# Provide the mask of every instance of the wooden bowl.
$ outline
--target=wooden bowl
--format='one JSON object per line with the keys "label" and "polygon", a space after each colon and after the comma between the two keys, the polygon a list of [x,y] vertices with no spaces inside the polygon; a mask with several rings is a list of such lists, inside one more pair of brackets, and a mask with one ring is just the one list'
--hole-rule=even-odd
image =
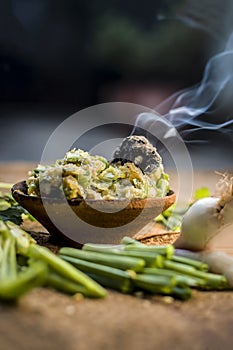
{"label": "wooden bowl", "polygon": [[124,236],[128,236],[132,237],[141,229],[162,212],[172,205],[175,201],[176,197],[174,192],[170,191],[168,195],[162,198],[158,197],[154,198],[125,200],[87,200],[79,199],[68,201],[56,198],[51,198],[39,197],[28,195],[26,180],[15,184],[12,188],[12,194],[15,200],[40,222],[48,231],[52,237],[66,245],[81,246],[85,243],[101,243],[118,244]]}

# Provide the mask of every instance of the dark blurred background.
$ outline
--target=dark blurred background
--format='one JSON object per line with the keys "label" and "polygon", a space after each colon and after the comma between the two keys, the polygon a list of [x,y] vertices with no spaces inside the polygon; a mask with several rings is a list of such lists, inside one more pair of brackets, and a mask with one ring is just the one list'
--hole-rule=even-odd
{"label": "dark blurred background", "polygon": [[[0,111],[1,121],[0,150],[0,161],[15,159],[39,160],[44,145],[50,134],[59,123],[73,113],[81,109],[95,104],[113,101],[125,101],[154,107],[176,91],[197,83],[201,80],[204,68],[209,58],[219,51],[223,45],[225,36],[229,30],[227,26],[227,8],[221,13],[210,6],[204,15],[199,1],[144,0],[143,2],[135,0],[100,0],[96,1],[74,0],[0,0]],[[216,26],[216,15],[219,21]]]}

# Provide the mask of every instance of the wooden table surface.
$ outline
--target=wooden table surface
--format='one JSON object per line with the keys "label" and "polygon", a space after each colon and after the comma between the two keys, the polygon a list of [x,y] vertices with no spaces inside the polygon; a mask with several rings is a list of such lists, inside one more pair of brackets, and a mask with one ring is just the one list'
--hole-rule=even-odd
{"label": "wooden table surface", "polygon": [[[186,302],[175,301],[171,298],[154,296],[137,297],[129,295],[125,295],[115,292],[109,292],[109,296],[104,300],[94,300],[86,299],[78,301],[71,297],[43,288],[39,288],[22,297],[18,303],[14,305],[0,304],[0,350],[7,350],[59,349],[74,350],[92,349],[97,350],[134,349],[153,350],[157,349],[202,350],[232,349],[233,339],[232,329],[233,325],[233,292],[229,291],[219,292],[204,292],[194,291],[192,298]],[[15,162],[0,164],[0,181],[16,182],[26,178],[28,170],[33,168],[34,163]],[[213,190],[218,176],[212,171],[196,171],[194,178],[194,189],[204,185]]]}

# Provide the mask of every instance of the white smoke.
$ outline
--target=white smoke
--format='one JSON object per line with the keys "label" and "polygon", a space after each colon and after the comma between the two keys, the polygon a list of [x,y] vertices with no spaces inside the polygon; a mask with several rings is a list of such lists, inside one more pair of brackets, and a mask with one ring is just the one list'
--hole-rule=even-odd
{"label": "white smoke", "polygon": [[169,111],[165,116],[177,129],[185,124],[199,128],[212,130],[216,130],[233,124],[233,120],[231,119],[215,125],[213,122],[200,119],[198,117],[208,111],[214,104],[219,96],[223,93],[222,103],[225,103],[224,92],[233,82],[233,35],[231,35],[224,51],[211,58],[206,66],[201,83],[197,86],[189,89],[179,94]]}
{"label": "white smoke", "polygon": [[[223,48],[209,60],[204,71],[202,81],[197,85],[176,93],[156,107],[155,110],[165,117],[180,133],[184,137],[194,131],[206,129],[212,131],[221,130],[221,132],[232,133],[233,120],[231,112],[223,115],[220,122],[217,122],[213,115],[230,102],[233,111],[233,17],[233,1],[229,0],[218,1],[216,0],[184,0],[181,7],[175,9],[175,19],[181,20],[187,24],[196,28],[203,29],[216,38],[216,46]],[[153,124],[153,117],[150,115],[146,116],[144,115],[137,118],[137,127],[143,128],[144,125]],[[166,15],[161,17],[166,19]]]}

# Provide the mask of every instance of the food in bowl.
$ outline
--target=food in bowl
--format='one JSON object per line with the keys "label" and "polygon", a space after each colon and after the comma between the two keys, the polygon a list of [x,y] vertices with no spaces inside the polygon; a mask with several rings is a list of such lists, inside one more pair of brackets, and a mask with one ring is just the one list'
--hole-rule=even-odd
{"label": "food in bowl", "polygon": [[39,164],[34,170],[30,171],[27,181],[28,191],[29,196],[40,196],[43,187],[43,195],[50,197],[59,197],[59,193],[63,190],[65,195],[68,200],[82,199],[93,200],[108,200],[123,199],[165,197],[169,191],[169,177],[164,171],[162,160],[155,147],[143,136],[130,136],[124,139],[114,153],[112,162],[99,155],[93,155],[81,149],[72,149],[67,152],[63,158],[50,165],[43,165]]}
{"label": "food in bowl", "polygon": [[123,140],[113,155],[113,159],[109,161],[101,156],[94,156],[80,149],[73,149],[66,153],[65,157],[49,165],[38,165],[36,169],[31,171],[27,180],[14,185],[12,189],[13,197],[32,215],[45,227],[58,244],[81,246],[85,243],[103,243],[118,244],[124,235],[132,237],[137,233],[154,218],[173,204],[176,198],[175,194],[169,187],[169,177],[164,171],[162,160],[155,147],[151,145],[147,139],[142,136],[131,136]]}

